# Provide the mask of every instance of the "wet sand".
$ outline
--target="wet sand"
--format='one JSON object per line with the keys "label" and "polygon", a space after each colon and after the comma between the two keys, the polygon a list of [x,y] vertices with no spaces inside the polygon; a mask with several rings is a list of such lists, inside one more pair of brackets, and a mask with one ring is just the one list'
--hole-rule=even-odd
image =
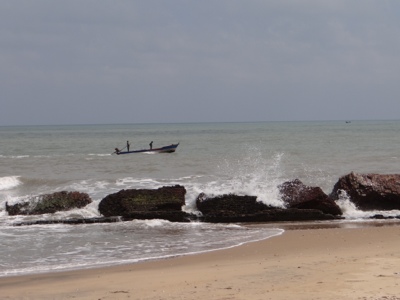
{"label": "wet sand", "polygon": [[284,234],[265,240],[229,249],[200,254],[135,264],[87,270],[0,278],[0,299],[192,299],[308,299],[330,299],[395,300],[400,299],[400,226],[391,224],[386,226],[353,228],[344,228],[287,226]]}

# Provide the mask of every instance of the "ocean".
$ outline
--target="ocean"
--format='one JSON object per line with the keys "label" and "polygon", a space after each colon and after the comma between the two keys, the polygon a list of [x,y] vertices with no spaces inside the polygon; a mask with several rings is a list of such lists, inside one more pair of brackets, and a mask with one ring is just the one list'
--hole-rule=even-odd
{"label": "ocean", "polygon": [[[185,211],[196,213],[195,199],[201,191],[212,196],[228,193],[257,196],[259,201],[276,206],[283,206],[276,187],[287,180],[300,179],[304,184],[321,187],[328,195],[340,177],[351,172],[388,174],[400,172],[400,120],[388,121],[354,121],[223,123],[91,125],[41,126],[0,126],[0,245],[0,276],[8,276],[115,265],[216,250],[272,237],[284,233],[278,222],[273,227],[262,224],[237,224],[173,223],[162,220],[146,220],[105,224],[12,226],[25,221],[99,217],[98,204],[106,195],[128,188],[155,188],[179,184],[187,189]],[[5,210],[5,203],[13,204],[38,195],[64,190],[87,192],[94,202],[82,209],[41,216],[9,216]],[[154,148],[180,142],[175,154],[141,154],[113,155],[115,147],[124,148],[128,139],[131,150],[148,148],[152,140]],[[337,202],[342,209],[347,222],[360,222],[377,213],[388,215],[399,215],[400,211],[378,212],[361,212],[345,198]]]}

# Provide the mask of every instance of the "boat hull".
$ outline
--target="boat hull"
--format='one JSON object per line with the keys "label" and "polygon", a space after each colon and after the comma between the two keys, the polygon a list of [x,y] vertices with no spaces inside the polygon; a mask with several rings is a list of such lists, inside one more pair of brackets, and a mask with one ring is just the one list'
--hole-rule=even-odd
{"label": "boat hull", "polygon": [[116,152],[117,155],[127,154],[138,153],[171,153],[175,152],[177,147],[178,147],[179,143],[177,144],[171,144],[171,145],[158,148],[151,149],[147,149],[128,151],[124,151]]}

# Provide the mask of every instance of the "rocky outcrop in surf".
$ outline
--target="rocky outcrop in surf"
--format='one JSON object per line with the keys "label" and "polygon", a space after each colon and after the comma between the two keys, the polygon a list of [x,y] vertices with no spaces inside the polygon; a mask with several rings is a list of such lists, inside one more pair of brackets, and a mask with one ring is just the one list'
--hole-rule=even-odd
{"label": "rocky outcrop in surf", "polygon": [[67,224],[72,225],[85,224],[106,223],[114,223],[124,221],[124,219],[120,217],[96,217],[94,218],[79,218],[61,219],[39,220],[24,221],[13,224],[15,226],[41,225],[58,224]]}
{"label": "rocky outcrop in surf", "polygon": [[75,191],[70,192],[64,191],[47,194],[37,196],[32,198],[27,201],[10,205],[6,201],[6,210],[9,215],[30,215],[51,214],[60,211],[66,211],[71,210],[76,208],[80,208],[84,207],[92,202],[92,200],[88,194]]}
{"label": "rocky outcrop in surf", "polygon": [[241,196],[233,194],[228,194],[211,197],[207,196],[205,193],[201,193],[196,200],[196,205],[198,210],[204,215],[210,214],[214,214],[218,212],[238,215],[251,214],[269,209],[273,209],[273,207],[258,201],[256,196]]}
{"label": "rocky outcrop in surf", "polygon": [[315,209],[320,210],[323,214],[338,215],[342,215],[342,212],[340,208],[335,202],[335,201],[322,191],[321,187],[312,187],[304,185],[299,179],[296,179],[291,181],[286,182],[278,186],[280,192],[281,198],[287,208],[308,209]]}
{"label": "rocky outcrop in surf", "polygon": [[185,198],[186,190],[183,186],[175,185],[176,186],[164,187],[155,190],[147,189],[134,189],[122,190],[116,193],[106,196],[99,204],[99,211],[104,217],[119,216],[124,217],[124,220],[135,219],[163,219],[176,222],[184,222],[189,220],[190,215],[182,211],[182,208],[185,204]]}
{"label": "rocky outcrop in surf", "polygon": [[[99,212],[102,216],[98,218],[61,220],[35,220],[35,224],[47,224],[60,223],[73,224],[127,221],[135,219],[162,219],[174,222],[186,222],[193,220],[217,223],[240,222],[268,222],[330,220],[342,218],[342,211],[335,201],[341,198],[341,194],[345,193],[350,201],[356,204],[360,210],[400,210],[400,175],[361,174],[351,173],[340,178],[335,185],[331,194],[327,195],[318,187],[312,187],[305,185],[298,179],[285,182],[278,187],[283,205],[279,207],[275,207],[262,203],[256,196],[227,194],[214,196],[200,193],[196,200],[197,208],[201,215],[191,215],[181,210],[185,203],[186,188],[180,185],[166,186],[156,189],[126,189],[107,196],[99,202]],[[84,207],[92,201],[87,194],[78,192],[68,192],[64,191],[36,197],[27,202],[10,205],[6,204],[6,209],[9,215],[22,215],[51,213]],[[30,221],[22,223],[19,225],[29,225]],[[380,214],[374,218],[386,218]]]}
{"label": "rocky outcrop in surf", "polygon": [[352,173],[342,176],[334,186],[331,196],[334,199],[339,199],[342,192],[345,192],[349,198],[360,210],[370,211],[371,210],[400,210],[400,174],[360,174],[352,172]]}
{"label": "rocky outcrop in surf", "polygon": [[[240,196],[232,194],[229,194],[211,197],[201,193],[196,200],[197,209],[202,213],[200,219],[205,222],[219,223],[236,222],[266,222],[289,221],[329,220],[340,218],[332,214],[326,213],[309,205],[309,208],[282,208],[269,206],[257,200],[257,197],[253,196]],[[338,212],[341,213],[340,208]]]}

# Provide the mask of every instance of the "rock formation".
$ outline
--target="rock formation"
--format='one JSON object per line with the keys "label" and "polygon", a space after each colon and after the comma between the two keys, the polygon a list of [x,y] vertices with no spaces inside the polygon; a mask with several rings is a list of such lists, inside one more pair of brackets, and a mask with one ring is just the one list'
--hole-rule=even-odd
{"label": "rock formation", "polygon": [[165,187],[153,190],[147,189],[134,189],[122,190],[116,193],[109,195],[102,199],[99,205],[99,211],[104,217],[117,216],[122,216],[125,220],[130,219],[164,219],[172,221],[187,221],[189,215],[182,211],[182,206],[185,205],[185,198],[186,190],[183,186],[175,185],[177,186]]}
{"label": "rock formation", "polygon": [[289,221],[322,220],[329,220],[336,219],[336,217],[330,214],[326,214],[317,209],[280,208],[269,206],[261,202],[257,201],[257,197],[253,196],[241,196],[230,194],[222,195],[215,197],[209,197],[202,193],[198,197],[196,200],[197,208],[202,214],[201,220],[205,222],[219,223],[236,222],[266,222]]}
{"label": "rock formation", "polygon": [[228,194],[212,197],[208,197],[206,194],[202,193],[196,198],[196,205],[198,210],[204,215],[212,213],[220,212],[220,213],[224,212],[234,214],[249,214],[261,211],[271,208],[273,208],[261,202],[258,202],[256,196],[241,196],[232,194]]}
{"label": "rock formation", "polygon": [[6,210],[9,215],[37,215],[41,214],[54,213],[60,211],[66,211],[77,208],[81,208],[91,203],[92,201],[88,194],[74,191],[74,192],[61,191],[50,194],[40,195],[22,203],[18,203],[13,205],[9,205],[6,202]]}
{"label": "rock formation", "polygon": [[[181,207],[185,205],[186,188],[179,185],[163,187],[158,189],[133,189],[123,190],[105,197],[99,204],[99,212],[103,217],[98,218],[59,220],[38,220],[23,222],[15,225],[44,224],[64,223],[71,224],[126,221],[134,219],[163,219],[175,222],[187,222],[194,219],[206,222],[220,223],[237,222],[267,222],[290,221],[307,221],[340,219],[342,214],[340,207],[335,202],[344,191],[360,210],[400,210],[400,175],[363,174],[351,173],[340,178],[334,187],[332,193],[328,196],[318,187],[305,186],[299,179],[286,182],[278,186],[285,208],[269,206],[257,200],[257,196],[227,194],[215,196],[211,196],[201,193],[196,200],[197,209],[203,214],[199,217],[183,212]],[[27,215],[51,213],[84,207],[93,201],[85,193],[64,191],[35,197],[26,202],[12,205],[6,204],[6,210],[9,215]],[[386,218],[381,214],[377,214],[373,218]]]}
{"label": "rock formation", "polygon": [[339,206],[335,202],[334,200],[324,193],[320,187],[311,187],[304,185],[300,180],[296,179],[295,180],[286,182],[280,185],[279,188],[282,200],[283,200],[287,208],[310,209],[315,209],[319,210],[325,214],[338,215],[342,215],[342,212]]}
{"label": "rock formation", "polygon": [[358,174],[353,172],[347,175],[342,176],[334,186],[331,197],[335,199],[339,198],[340,191],[346,192],[352,202],[361,210],[400,210],[400,174]]}

